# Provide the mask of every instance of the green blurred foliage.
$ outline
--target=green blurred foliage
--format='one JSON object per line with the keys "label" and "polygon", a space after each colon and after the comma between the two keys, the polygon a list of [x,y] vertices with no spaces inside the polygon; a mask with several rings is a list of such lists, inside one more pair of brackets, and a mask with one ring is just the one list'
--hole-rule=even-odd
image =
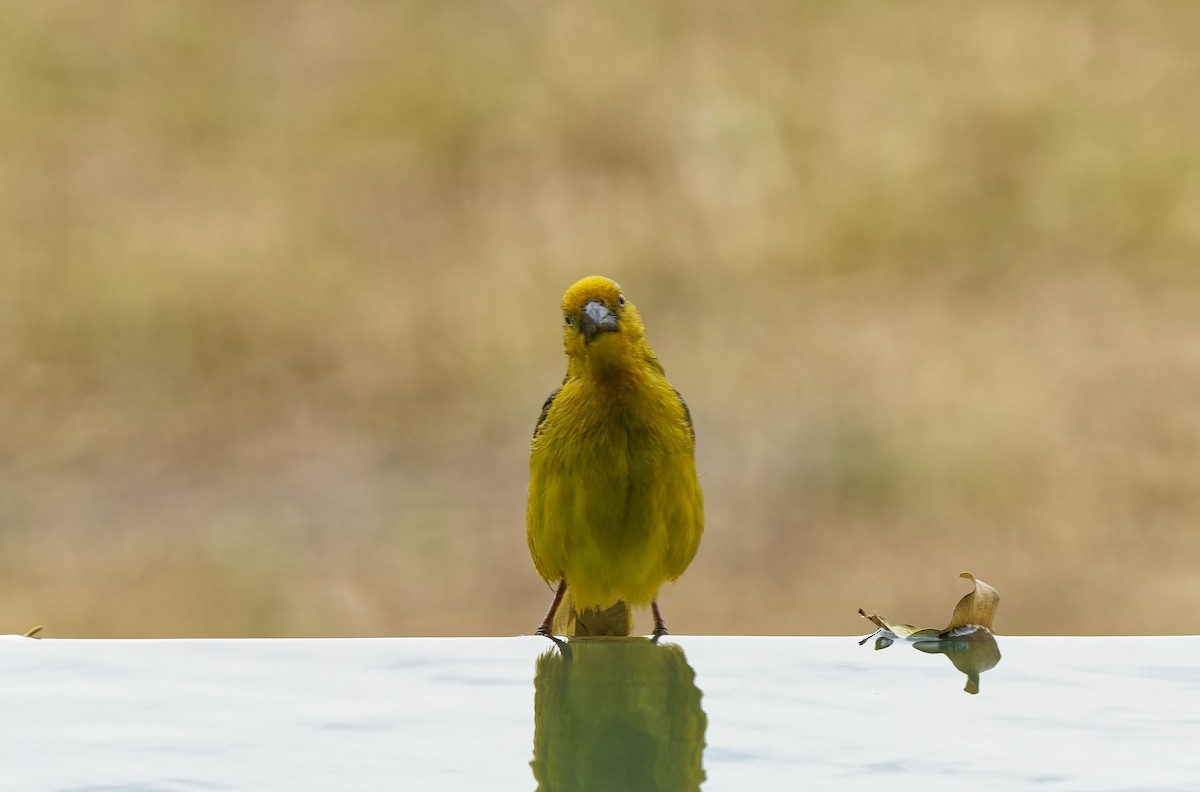
{"label": "green blurred foliage", "polygon": [[695,415],[710,527],[695,565],[662,604],[677,632],[855,632],[861,602],[935,619],[950,575],[969,567],[1006,592],[1006,632],[1196,632],[1200,546],[1200,169],[1199,18],[1184,5],[1018,3],[982,8],[943,4],[667,4],[203,2],[29,0],[0,11],[0,611],[11,627],[45,623],[47,635],[510,634],[534,629],[549,598],[528,562],[523,535],[526,445],[540,402],[561,376],[557,300],[575,278],[597,272],[619,279],[646,319],[650,339]]}

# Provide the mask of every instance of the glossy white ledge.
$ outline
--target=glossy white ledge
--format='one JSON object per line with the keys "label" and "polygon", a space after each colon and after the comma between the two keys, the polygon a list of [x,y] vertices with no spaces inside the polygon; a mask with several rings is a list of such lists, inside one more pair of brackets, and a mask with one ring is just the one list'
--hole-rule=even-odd
{"label": "glossy white ledge", "polygon": [[980,676],[977,696],[963,692],[968,679],[944,657],[924,654],[901,642],[879,652],[851,637],[674,637],[656,647],[643,640],[573,642],[568,659],[546,638],[509,638],[305,640],[40,640],[0,637],[0,788],[25,792],[128,792],[221,790],[532,789],[693,789],[703,781],[704,789],[928,789],[931,784],[983,790],[1196,790],[1200,781],[1200,638],[1056,638],[999,636],[1000,663]]}

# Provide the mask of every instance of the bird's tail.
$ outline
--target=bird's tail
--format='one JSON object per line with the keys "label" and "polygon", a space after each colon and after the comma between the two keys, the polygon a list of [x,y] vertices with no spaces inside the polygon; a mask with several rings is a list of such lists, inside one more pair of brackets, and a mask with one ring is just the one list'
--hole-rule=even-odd
{"label": "bird's tail", "polygon": [[581,637],[586,636],[629,636],[633,628],[633,617],[631,608],[621,600],[606,608],[585,608],[577,610],[569,588],[556,613],[553,632],[558,635]]}

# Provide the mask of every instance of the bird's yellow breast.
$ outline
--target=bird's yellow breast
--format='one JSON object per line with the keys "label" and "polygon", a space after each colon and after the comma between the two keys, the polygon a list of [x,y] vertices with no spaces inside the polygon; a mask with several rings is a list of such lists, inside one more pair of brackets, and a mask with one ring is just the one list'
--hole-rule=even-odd
{"label": "bird's yellow breast", "polygon": [[538,572],[549,582],[567,579],[578,607],[606,607],[620,599],[636,606],[651,603],[662,583],[677,578],[694,557],[703,527],[703,501],[694,463],[694,443],[686,407],[655,364],[621,368],[620,376],[569,376],[549,406],[533,442],[527,524],[529,544]]}

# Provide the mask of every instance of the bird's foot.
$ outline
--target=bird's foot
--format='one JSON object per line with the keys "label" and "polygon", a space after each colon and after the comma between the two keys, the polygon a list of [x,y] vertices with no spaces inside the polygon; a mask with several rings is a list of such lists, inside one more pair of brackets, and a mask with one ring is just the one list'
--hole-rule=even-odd
{"label": "bird's foot", "polygon": [[560,583],[556,591],[551,604],[541,624],[534,633],[537,635],[554,639],[553,632],[553,626],[554,617],[567,590],[567,583],[564,578]]}
{"label": "bird's foot", "polygon": [[656,643],[664,636],[669,634],[668,630],[663,619],[656,600],[651,602],[651,607],[654,620],[654,628],[652,642]]}

